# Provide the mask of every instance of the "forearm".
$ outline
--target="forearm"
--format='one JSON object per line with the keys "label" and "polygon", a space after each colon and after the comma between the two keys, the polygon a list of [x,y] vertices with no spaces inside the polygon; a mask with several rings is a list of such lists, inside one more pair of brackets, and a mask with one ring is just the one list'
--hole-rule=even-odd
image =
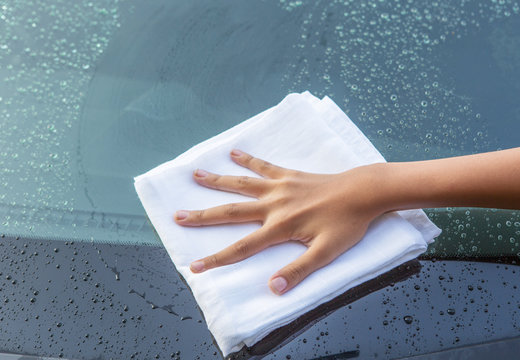
{"label": "forearm", "polygon": [[377,165],[375,171],[380,181],[380,187],[376,190],[379,195],[382,212],[396,210],[431,207],[430,208],[451,206],[456,207],[481,207],[515,209],[520,209],[520,147],[508,150],[435,160],[399,163],[390,163]]}

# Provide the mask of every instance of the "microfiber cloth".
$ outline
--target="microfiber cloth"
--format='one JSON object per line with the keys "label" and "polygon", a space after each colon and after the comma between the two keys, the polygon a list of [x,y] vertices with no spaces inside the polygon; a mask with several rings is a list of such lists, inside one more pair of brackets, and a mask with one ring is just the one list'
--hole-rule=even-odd
{"label": "microfiber cloth", "polygon": [[300,256],[307,248],[298,242],[287,242],[270,247],[243,261],[197,274],[192,273],[189,268],[190,262],[218,252],[259,228],[257,223],[233,224],[192,228],[179,226],[173,220],[174,213],[181,209],[203,209],[232,202],[249,201],[253,199],[242,195],[209,189],[196,184],[192,178],[193,170],[200,168],[217,174],[259,176],[233,162],[228,155],[234,147],[282,167],[316,173],[338,173],[362,165],[385,161],[383,157],[340,108],[329,98],[318,99],[308,92],[287,95],[281,103],[190,149],[176,158],[157,167],[135,178],[135,188],[148,216],[180,274],[184,277],[205,317],[207,324],[224,356],[239,350],[245,345],[252,346],[274,330],[291,322],[308,311],[358,285],[420,255],[440,232],[421,210],[408,210],[384,214],[372,222],[362,240],[331,263],[311,274],[297,286],[281,296],[276,295],[269,290],[268,281],[272,274]]}

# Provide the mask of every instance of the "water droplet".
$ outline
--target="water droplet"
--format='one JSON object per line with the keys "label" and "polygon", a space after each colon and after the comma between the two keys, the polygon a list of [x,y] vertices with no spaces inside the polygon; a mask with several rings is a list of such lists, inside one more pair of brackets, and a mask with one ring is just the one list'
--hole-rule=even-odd
{"label": "water droplet", "polygon": [[449,315],[453,315],[455,314],[455,310],[451,308],[449,308],[448,310],[447,308],[447,312]]}
{"label": "water droplet", "polygon": [[413,317],[409,315],[405,316],[404,315],[403,319],[406,324],[411,324],[413,321]]}

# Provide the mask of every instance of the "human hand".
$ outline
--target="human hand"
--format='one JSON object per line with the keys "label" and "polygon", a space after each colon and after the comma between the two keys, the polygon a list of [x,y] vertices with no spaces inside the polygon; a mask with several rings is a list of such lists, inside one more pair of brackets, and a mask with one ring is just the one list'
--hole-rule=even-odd
{"label": "human hand", "polygon": [[231,157],[236,163],[257,173],[264,178],[241,176],[222,176],[199,169],[194,172],[193,177],[198,184],[214,189],[238,193],[259,199],[254,201],[229,204],[202,210],[189,211],[183,210],[177,211],[174,218],[179,225],[188,226],[202,226],[228,223],[251,222],[262,222],[261,228],[219,252],[194,262],[190,266],[191,271],[197,273],[243,260],[270,246],[291,240],[300,242],[309,248],[299,258],[273,274],[269,281],[269,286],[274,293],[280,295],[294,287],[311,273],[326,265],[361,240],[370,222],[383,212],[375,200],[374,166],[370,165],[360,167],[338,174],[314,174],[281,168],[237,150],[232,150]]}

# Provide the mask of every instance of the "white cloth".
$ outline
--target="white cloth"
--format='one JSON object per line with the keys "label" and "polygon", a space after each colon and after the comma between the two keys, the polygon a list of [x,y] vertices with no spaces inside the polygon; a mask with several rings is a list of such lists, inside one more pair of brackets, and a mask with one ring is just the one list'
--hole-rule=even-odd
{"label": "white cloth", "polygon": [[411,210],[383,215],[374,221],[361,241],[330,264],[307,277],[303,282],[282,296],[273,295],[268,286],[268,280],[273,273],[301,255],[307,248],[298,243],[284,243],[267,249],[239,263],[210,270],[200,274],[193,274],[189,269],[190,262],[219,251],[257,229],[259,224],[237,224],[190,228],[177,225],[173,220],[174,212],[181,209],[202,209],[227,203],[252,200],[242,195],[207,189],[192,181],[192,172],[198,168],[221,174],[258,176],[230,160],[229,153],[234,147],[283,167],[318,173],[336,173],[365,164],[386,161],[362,133],[330,98],[319,99],[307,92],[301,94],[290,94],[281,103],[218,135],[197,145],[173,160],[165,163],[135,178],[135,187],[148,216],[178,270],[188,283],[208,325],[224,356],[256,343],[272,331],[292,321],[308,311],[357,285],[373,278],[423,253],[440,231],[426,216],[422,210]]}

